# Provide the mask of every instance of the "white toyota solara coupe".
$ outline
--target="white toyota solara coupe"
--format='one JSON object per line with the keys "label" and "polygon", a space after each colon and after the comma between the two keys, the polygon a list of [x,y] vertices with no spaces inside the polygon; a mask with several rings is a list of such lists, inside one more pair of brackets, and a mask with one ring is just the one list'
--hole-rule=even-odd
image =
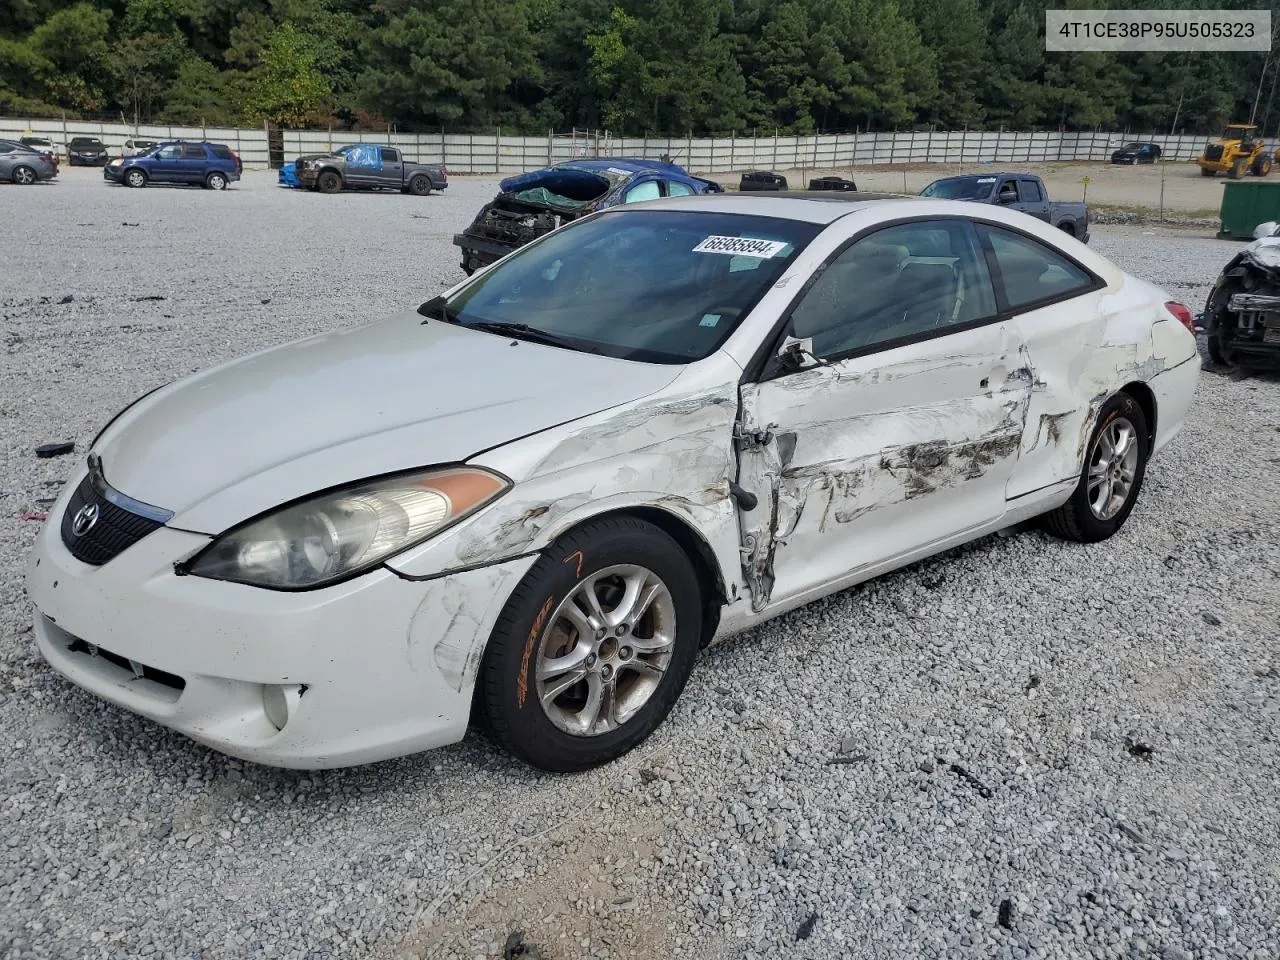
{"label": "white toyota solara coupe", "polygon": [[832,592],[1032,517],[1071,541],[1103,541],[1127,520],[1150,460],[1181,430],[1201,371],[1189,310],[1060,231],[1024,214],[958,202],[867,194],[755,194],[665,199],[603,211],[557,229],[402,316],[269,349],[172,383],[138,400],[105,426],[49,516],[27,568],[38,646],[54,668],[88,691],[226,753],[267,764],[312,769],[365,763],[459,741],[474,713],[514,755],[545,770],[576,771],[614,759],[643,741],[672,709],[703,646]]}

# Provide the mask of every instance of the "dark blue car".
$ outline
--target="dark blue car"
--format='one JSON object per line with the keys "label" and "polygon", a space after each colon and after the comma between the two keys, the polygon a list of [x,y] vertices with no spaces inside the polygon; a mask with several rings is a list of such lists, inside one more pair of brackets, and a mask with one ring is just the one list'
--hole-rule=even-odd
{"label": "dark blue car", "polygon": [[224,190],[229,183],[240,180],[243,166],[238,156],[226,145],[217,143],[177,141],[160,143],[142,155],[115,159],[104,168],[104,179],[137,188],[152,183],[165,183],[198,185],[209,189]]}
{"label": "dark blue car", "polygon": [[454,244],[462,249],[462,269],[469,274],[572,219],[615,205],[669,197],[725,192],[720,184],[691,175],[680,166],[669,161],[634,158],[575,159],[502,180],[498,196],[483,208],[465,232],[454,236]]}

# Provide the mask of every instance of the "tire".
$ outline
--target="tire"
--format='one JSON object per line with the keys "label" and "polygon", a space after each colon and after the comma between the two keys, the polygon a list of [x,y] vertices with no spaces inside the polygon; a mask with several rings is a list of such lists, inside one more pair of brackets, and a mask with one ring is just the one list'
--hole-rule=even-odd
{"label": "tire", "polygon": [[320,173],[317,179],[317,187],[319,191],[328,194],[332,194],[340,192],[343,186],[342,177],[336,172],[331,170],[327,170]]}
{"label": "tire", "polygon": [[38,179],[38,175],[34,169],[25,165],[19,165],[14,168],[11,174],[11,179],[14,184],[28,186],[36,183]]}
{"label": "tire", "polygon": [[[1150,448],[1149,426],[1141,405],[1129,394],[1120,391],[1102,405],[1088,444],[1078,484],[1067,502],[1043,517],[1044,526],[1051,533],[1063,539],[1084,543],[1098,542],[1110,537],[1119,530],[1132,510],[1141,489]],[[1132,460],[1126,456],[1101,474],[1106,491],[1114,491],[1116,482],[1127,476],[1128,484],[1121,501],[1104,503],[1102,512],[1095,511],[1093,486],[1099,471],[1095,461],[1106,462],[1104,435],[1110,438],[1127,430],[1131,431],[1130,444],[1124,448],[1135,452]],[[1100,500],[1105,488],[1098,487]]]}
{"label": "tire", "polygon": [[[689,558],[672,538],[656,527],[633,517],[592,520],[560,538],[540,557],[513,592],[495,626],[484,657],[477,685],[478,710],[495,740],[516,757],[537,768],[555,772],[579,772],[612,761],[642,743],[666,717],[685,687],[697,654],[702,625],[701,600],[697,575]],[[663,588],[625,635],[612,632],[579,633],[564,613],[590,590],[606,617],[622,609],[618,591],[622,576],[642,580],[641,597],[656,586]],[[576,657],[576,666],[538,676],[547,660],[567,660]],[[611,728],[608,707],[611,703],[626,714]],[[649,664],[643,672],[633,665]]]}
{"label": "tire", "polygon": [[1228,175],[1230,179],[1239,180],[1245,171],[1245,162],[1241,159],[1237,159],[1232,165],[1229,171]]}
{"label": "tire", "polygon": [[1256,177],[1265,177],[1270,173],[1272,166],[1272,162],[1270,158],[1265,156],[1261,156],[1253,163],[1252,172]]}
{"label": "tire", "polygon": [[1073,237],[1077,236],[1074,223],[1070,222],[1063,222],[1058,225],[1059,229],[1064,232]]}
{"label": "tire", "polygon": [[431,188],[429,179],[424,175],[417,175],[412,177],[408,185],[409,192],[418,196],[424,196],[429,195]]}
{"label": "tire", "polygon": [[1208,333],[1206,336],[1206,351],[1212,363],[1218,366],[1228,367],[1233,365],[1231,361],[1227,356],[1223,349],[1221,342],[1220,337],[1217,333]]}
{"label": "tire", "polygon": [[147,184],[148,178],[146,174],[143,170],[136,168],[132,168],[123,175],[122,182],[127,186],[133,188],[141,188]]}
{"label": "tire", "polygon": [[228,181],[225,175],[219,172],[216,171],[209,173],[205,180],[205,186],[210,189],[217,190],[223,190],[227,189]]}

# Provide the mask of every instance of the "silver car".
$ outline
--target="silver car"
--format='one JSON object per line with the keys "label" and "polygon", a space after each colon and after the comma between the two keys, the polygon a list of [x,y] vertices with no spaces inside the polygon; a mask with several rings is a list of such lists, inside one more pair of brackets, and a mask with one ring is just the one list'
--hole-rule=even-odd
{"label": "silver car", "polygon": [[122,153],[123,157],[141,156],[150,152],[157,146],[158,141],[143,139],[129,139],[124,142]]}
{"label": "silver car", "polygon": [[0,180],[22,185],[34,184],[39,180],[49,180],[57,175],[57,167],[43,154],[16,141],[0,140]]}

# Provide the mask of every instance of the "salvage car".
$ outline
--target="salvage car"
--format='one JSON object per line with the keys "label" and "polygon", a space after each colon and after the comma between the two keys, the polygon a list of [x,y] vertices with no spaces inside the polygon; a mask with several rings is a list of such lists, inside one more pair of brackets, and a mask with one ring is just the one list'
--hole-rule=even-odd
{"label": "salvage car", "polygon": [[58,170],[56,162],[49,154],[40,152],[15,141],[0,140],[0,182],[9,182],[19,185],[32,185],[41,180],[50,180],[57,176]]}
{"label": "salvage car", "polygon": [[144,155],[114,159],[103,170],[104,180],[139,189],[150,183],[197,185],[211,190],[225,190],[230,182],[240,181],[243,168],[241,158],[227,145],[219,143],[178,141],[161,143]]}
{"label": "salvage car", "polygon": [[345,189],[393,189],[422,196],[429,195],[432,190],[442,191],[448,187],[448,169],[442,164],[425,164],[409,162],[398,149],[372,144],[351,144],[327,154],[299,156],[294,165],[301,187],[325,193],[338,193]]}
{"label": "salvage car", "polygon": [[90,443],[39,533],[26,571],[37,645],[51,666],[90,692],[219,750],[257,763],[300,768],[347,766],[458,742],[474,714],[513,755],[543,770],[577,771],[613,760],[645,740],[672,710],[703,647],[817,599],[933,554],[1035,518],[1056,536],[1092,544],[1114,535],[1131,515],[1150,462],[1181,430],[1201,372],[1188,308],[1045,223],[998,207],[861,193],[674,197],[598,211],[544,236],[403,314],[277,346],[164,385],[115,415]]}
{"label": "salvage car", "polygon": [[297,164],[295,160],[282,165],[278,173],[278,185],[294,188],[298,188],[302,185],[297,173]]}
{"label": "salvage car", "polygon": [[1085,243],[1090,239],[1089,211],[1085,203],[1052,201],[1042,180],[1037,175],[1017,173],[994,173],[977,175],[962,175],[942,178],[931,183],[921,192],[921,196],[997,205],[1020,211],[1049,223]]}
{"label": "salvage car", "polygon": [[640,202],[659,198],[724,192],[717,182],[692,176],[679,165],[668,161],[616,157],[612,158],[572,160],[502,180],[497,197],[481,209],[470,226],[452,240],[462,251],[461,268],[469,275],[536,238],[550,232],[562,224],[618,204]]}
{"label": "salvage car", "polygon": [[106,165],[110,157],[108,149],[101,139],[94,137],[73,137],[67,145],[68,166],[80,165]]}
{"label": "salvage car", "polygon": [[1162,152],[1160,145],[1149,142],[1130,142],[1112,152],[1110,160],[1111,164],[1148,164],[1157,162],[1161,158]]}
{"label": "salvage car", "polygon": [[1228,367],[1280,367],[1280,236],[1273,235],[1278,225],[1268,223],[1259,226],[1255,234],[1258,238],[1246,246],[1229,261],[1221,272],[1207,299],[1203,315],[1207,353],[1215,364]]}

